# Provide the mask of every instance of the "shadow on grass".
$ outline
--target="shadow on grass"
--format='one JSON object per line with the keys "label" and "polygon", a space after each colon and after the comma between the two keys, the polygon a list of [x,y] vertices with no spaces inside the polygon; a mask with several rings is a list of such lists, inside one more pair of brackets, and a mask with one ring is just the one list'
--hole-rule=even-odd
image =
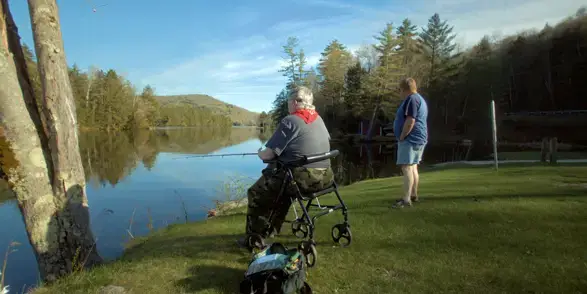
{"label": "shadow on grass", "polygon": [[[216,258],[221,254],[223,259],[234,261],[245,264],[249,262],[252,256],[250,252],[245,249],[238,246],[236,241],[245,235],[241,234],[222,234],[216,235],[212,234],[194,235],[189,232],[180,231],[172,232],[163,232],[146,239],[138,241],[127,248],[122,258],[127,261],[135,261],[157,257],[186,257],[197,260],[209,258]],[[269,238],[265,240],[268,243],[279,242],[289,248],[297,246],[301,240],[292,235],[291,228],[289,223],[284,223],[281,233],[274,238]]]}
{"label": "shadow on grass", "polygon": [[[238,293],[238,287],[244,276],[247,264],[251,261],[252,253],[238,246],[236,241],[243,234],[216,234],[212,231],[206,232],[197,232],[204,235],[194,235],[193,231],[177,229],[172,229],[167,232],[151,236],[150,238],[140,241],[128,248],[122,259],[126,262],[141,262],[152,259],[168,260],[170,267],[174,267],[176,263],[184,263],[187,257],[191,266],[187,271],[188,277],[176,281],[175,286],[189,293],[199,293],[207,290],[213,293]],[[282,235],[266,240],[267,243],[279,242],[290,248],[297,246],[300,240],[292,236],[289,226],[282,231]]]}
{"label": "shadow on grass", "polygon": [[244,277],[244,271],[237,269],[222,266],[202,265],[191,267],[189,270],[190,277],[180,280],[176,284],[181,288],[198,293],[201,291],[212,289],[219,293],[233,294],[239,292],[239,285]]}
{"label": "shadow on grass", "polygon": [[[573,200],[583,202],[583,199],[587,200],[587,195],[584,190],[576,188],[570,188],[560,187],[556,191],[538,192],[527,192],[521,193],[517,191],[499,191],[499,195],[495,195],[488,193],[476,191],[468,195],[463,195],[461,190],[459,194],[451,195],[451,193],[443,193],[443,195],[438,195],[423,193],[419,193],[421,202],[459,201],[468,201],[483,202],[497,200],[525,198],[529,199],[533,198],[540,199],[550,199],[562,201],[570,197],[578,199]],[[363,190],[362,193],[366,193],[379,195],[383,195],[392,188],[391,186],[389,187],[381,187],[377,189]],[[389,200],[372,201],[376,206],[381,202],[394,201],[403,197],[401,190],[394,193],[389,195]]]}
{"label": "shadow on grass", "polygon": [[175,233],[173,231],[169,233],[158,234],[147,239],[138,241],[127,248],[123,257],[124,259],[129,261],[138,260],[155,256],[183,256],[196,259],[204,257],[211,254],[219,253],[245,256],[247,251],[237,246],[236,240],[242,236],[238,234],[208,235],[187,235],[180,231]]}

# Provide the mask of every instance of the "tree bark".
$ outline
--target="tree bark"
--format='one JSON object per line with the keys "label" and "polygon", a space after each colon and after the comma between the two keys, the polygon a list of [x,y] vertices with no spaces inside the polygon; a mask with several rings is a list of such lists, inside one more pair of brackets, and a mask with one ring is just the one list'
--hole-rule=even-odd
{"label": "tree bark", "polygon": [[0,6],[1,13],[0,26],[1,43],[0,50],[0,95],[0,108],[2,112],[0,116],[0,125],[4,132],[5,143],[0,151],[3,155],[0,163],[9,183],[17,198],[30,242],[39,261],[39,268],[43,268],[43,256],[51,252],[52,237],[48,232],[55,230],[56,224],[52,220],[56,210],[53,200],[53,195],[46,161],[34,121],[34,113],[30,113],[24,98],[22,87],[17,72],[14,54],[10,51],[8,24],[11,17],[8,9],[7,0],[2,0]]}
{"label": "tree bark", "polygon": [[[85,176],[79,149],[76,112],[73,94],[70,82],[61,32],[57,5],[55,0],[28,0],[39,73],[41,79],[45,114],[49,131],[49,143],[54,170],[52,181],[57,206],[60,210],[57,217],[60,228],[58,243],[58,249],[52,257],[52,262],[46,270],[49,274],[60,276],[79,267],[89,267],[99,264],[102,260],[96,250],[94,238],[90,228],[88,203],[85,191],[86,187]],[[72,264],[75,260],[81,264]]]}
{"label": "tree bark", "polygon": [[[28,111],[31,117],[33,123],[37,129],[43,150],[48,150],[47,128],[40,110],[41,109],[35,97],[34,90],[30,78],[23,49],[20,43],[20,37],[18,33],[18,29],[13,19],[6,0],[0,0],[2,5],[6,9],[1,13],[4,16],[2,24],[7,26],[2,31],[6,33],[6,47],[12,55],[20,87],[23,93],[23,97]],[[48,159],[49,154],[45,154],[46,159]]]}
{"label": "tree bark", "polygon": [[[6,143],[2,151],[3,155],[2,167],[17,198],[29,239],[36,256],[41,277],[45,282],[52,282],[58,278],[84,266],[91,266],[102,261],[96,252],[95,243],[89,225],[89,216],[85,194],[85,178],[81,166],[75,121],[75,109],[71,107],[73,119],[63,114],[73,102],[62,46],[55,46],[61,44],[61,34],[36,35],[41,31],[59,32],[55,2],[29,1],[30,7],[33,16],[33,25],[43,87],[46,125],[50,135],[47,135],[40,121],[39,108],[35,104],[17,31],[8,8],[7,0],[0,0],[1,17],[0,22],[1,45],[0,50],[0,108],[2,112],[0,124],[4,130]],[[47,47],[51,48],[51,52],[47,52]],[[61,59],[53,57],[61,55]]]}
{"label": "tree bark", "polygon": [[49,133],[49,143],[51,151],[51,157],[56,170],[53,179],[53,186],[56,194],[65,193],[63,183],[68,188],[84,182],[84,174],[81,165],[81,158],[79,153],[76,115],[74,101],[67,70],[57,9],[55,0],[29,0],[29,7],[39,71],[43,93],[43,100]]}

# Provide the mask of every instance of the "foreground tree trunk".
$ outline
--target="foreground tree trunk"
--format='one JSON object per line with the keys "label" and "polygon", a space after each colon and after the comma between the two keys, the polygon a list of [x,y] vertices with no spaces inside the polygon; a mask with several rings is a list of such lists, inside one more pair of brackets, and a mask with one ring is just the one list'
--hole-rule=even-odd
{"label": "foreground tree trunk", "polygon": [[7,0],[0,0],[1,17],[0,22],[1,43],[0,48],[0,108],[2,112],[0,125],[4,130],[6,142],[2,151],[3,157],[1,164],[17,197],[30,241],[36,255],[41,276],[44,281],[50,282],[73,271],[100,263],[101,259],[97,253],[93,236],[90,229],[88,208],[85,193],[85,178],[79,153],[75,112],[72,91],[69,83],[55,1],[28,1],[30,10],[43,89],[43,100],[47,130],[43,128],[28,77],[17,31],[9,11]]}

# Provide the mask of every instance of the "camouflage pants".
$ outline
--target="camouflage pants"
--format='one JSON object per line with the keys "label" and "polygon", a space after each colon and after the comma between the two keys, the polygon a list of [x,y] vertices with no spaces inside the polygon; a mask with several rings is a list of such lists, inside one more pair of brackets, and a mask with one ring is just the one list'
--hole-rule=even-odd
{"label": "camouflage pants", "polygon": [[[279,233],[287,215],[292,202],[295,201],[297,192],[295,185],[290,181],[285,189],[283,194],[277,203],[275,201],[279,194],[285,175],[285,169],[274,175],[264,173],[248,190],[248,206],[246,222],[246,234],[257,233],[265,238],[272,233]],[[298,187],[303,194],[316,192],[322,190],[331,185],[334,179],[334,175],[331,168],[321,169],[298,167],[291,170],[295,181]],[[272,210],[274,210],[271,224],[269,222],[269,218]],[[270,224],[273,228],[273,232],[269,232]]]}

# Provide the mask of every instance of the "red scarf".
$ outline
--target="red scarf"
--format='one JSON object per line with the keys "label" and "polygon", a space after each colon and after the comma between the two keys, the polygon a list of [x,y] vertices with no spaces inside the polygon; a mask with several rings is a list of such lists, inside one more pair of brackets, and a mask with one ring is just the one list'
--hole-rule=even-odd
{"label": "red scarf", "polygon": [[305,109],[297,109],[293,114],[301,118],[305,121],[306,124],[312,123],[318,116],[318,114],[315,110]]}

